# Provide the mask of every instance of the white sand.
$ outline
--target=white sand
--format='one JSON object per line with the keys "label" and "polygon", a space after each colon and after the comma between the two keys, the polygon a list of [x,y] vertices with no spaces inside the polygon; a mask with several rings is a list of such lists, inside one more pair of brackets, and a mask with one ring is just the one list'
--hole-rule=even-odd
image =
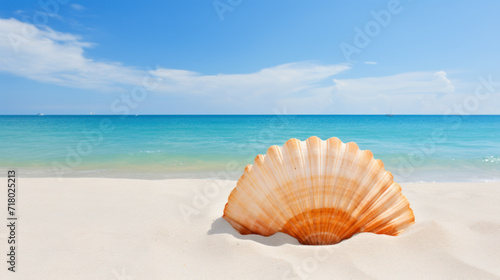
{"label": "white sand", "polygon": [[[402,184],[404,193],[408,198],[416,216],[416,223],[400,236],[394,237],[364,233],[332,246],[305,246],[283,233],[267,238],[253,235],[241,236],[221,217],[228,195],[236,182],[232,181],[192,180],[169,180],[157,181],[122,179],[65,179],[61,182],[51,178],[35,179],[21,178],[19,182],[18,260],[16,273],[7,272],[6,255],[7,231],[4,225],[0,231],[0,250],[3,254],[0,279],[328,279],[500,279],[500,183]],[[0,209],[6,209],[6,192],[2,192]],[[203,191],[204,187],[211,197],[203,199],[195,190]],[[180,209],[193,211],[189,216],[181,214]]]}

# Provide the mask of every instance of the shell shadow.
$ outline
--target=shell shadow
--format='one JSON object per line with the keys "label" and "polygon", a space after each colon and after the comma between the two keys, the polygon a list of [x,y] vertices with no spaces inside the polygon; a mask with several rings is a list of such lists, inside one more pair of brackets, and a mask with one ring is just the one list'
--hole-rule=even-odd
{"label": "shell shadow", "polygon": [[301,245],[296,239],[284,233],[279,232],[271,236],[266,237],[264,236],[254,234],[242,235],[235,230],[226,220],[221,217],[213,221],[211,228],[207,233],[208,235],[225,234],[229,234],[236,238],[242,240],[251,240],[255,242],[260,243],[267,246],[279,246],[287,244],[297,245]]}

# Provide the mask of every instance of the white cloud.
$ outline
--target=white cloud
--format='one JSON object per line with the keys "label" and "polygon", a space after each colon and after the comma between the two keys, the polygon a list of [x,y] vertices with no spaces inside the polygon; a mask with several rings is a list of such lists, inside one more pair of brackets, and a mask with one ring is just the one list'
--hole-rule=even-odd
{"label": "white cloud", "polygon": [[[85,49],[95,45],[84,41],[78,36],[71,34],[58,32],[46,27],[38,27],[12,19],[0,19],[0,37],[9,39],[0,41],[0,71],[6,72],[38,81],[69,87],[104,90],[130,89],[134,86],[142,86],[143,78],[152,75],[163,79],[162,85],[155,89],[156,94],[170,94],[196,97],[199,102],[204,102],[215,107],[224,104],[222,108],[230,108],[238,112],[255,112],[259,113],[270,112],[285,98],[310,97],[326,83],[332,86],[331,77],[349,68],[345,65],[320,65],[312,63],[292,63],[266,68],[253,73],[206,75],[186,70],[169,69],[161,68],[147,72],[113,62],[101,62],[85,57]],[[29,30],[29,38],[24,34]]]}
{"label": "white cloud", "polygon": [[180,91],[195,94],[208,94],[212,92],[217,92],[224,91],[228,93],[235,93],[244,89],[251,91],[258,95],[264,93],[268,93],[273,91],[277,94],[295,93],[299,91],[316,87],[318,83],[349,68],[343,65],[320,65],[309,63],[291,63],[263,69],[257,72],[248,74],[232,74],[202,75],[191,71],[168,69],[160,69],[150,72],[162,78],[166,81],[161,89],[168,92],[178,92]]}
{"label": "white cloud", "polygon": [[15,19],[0,19],[0,38],[6,38],[6,40],[0,40],[0,71],[8,72],[20,76],[42,82],[71,87],[95,89],[107,89],[116,88],[117,84],[135,84],[140,82],[141,72],[129,67],[125,67],[118,63],[107,63],[95,61],[84,56],[84,49],[94,45],[83,41],[79,36],[55,31],[47,27],[36,27],[30,24],[21,22]]}
{"label": "white cloud", "polygon": [[447,106],[454,98],[455,87],[452,81],[448,79],[447,74],[443,71],[429,71],[425,72],[412,72],[399,74],[390,76],[349,79],[334,79],[335,85],[333,90],[336,102],[336,110],[343,113],[346,107],[354,113],[372,113],[381,114],[393,111],[400,114],[423,113],[444,113]]}
{"label": "white cloud", "polygon": [[379,77],[374,77],[351,79],[334,79],[336,90],[340,93],[347,95],[373,96],[407,94],[432,93],[448,93],[453,92],[454,88],[453,84],[447,77],[446,73],[442,70],[437,72],[412,72],[399,74],[391,76]]}
{"label": "white cloud", "polygon": [[377,63],[378,62],[370,61],[366,61],[363,63],[371,65],[376,65]]}
{"label": "white cloud", "polygon": [[[205,75],[183,70],[161,69],[151,72],[155,75],[164,79],[159,91],[165,92],[197,95],[198,100],[210,104],[216,104],[223,100],[228,108],[238,108],[238,113],[268,113],[275,109],[288,107],[291,113],[306,113],[308,109],[317,108],[319,104],[312,104],[312,108],[304,104],[309,101],[316,100],[325,94],[324,89],[328,87],[325,83],[332,85],[327,79],[349,68],[344,65],[320,65],[309,63],[290,63],[274,67],[266,68],[254,73],[244,74],[231,74]],[[302,107],[294,105],[297,99],[306,100],[301,103]]]}
{"label": "white cloud", "polygon": [[393,109],[394,113],[443,113],[455,102],[459,102],[464,96],[456,92],[457,83],[449,79],[445,71],[430,71],[403,73],[391,76],[344,79],[333,79],[336,75],[351,68],[345,65],[320,65],[315,63],[299,62],[286,64],[265,68],[251,73],[206,75],[187,70],[160,68],[148,71],[142,70],[115,62],[98,61],[85,56],[85,49],[96,46],[91,43],[83,41],[81,37],[73,34],[57,32],[47,27],[38,27],[13,19],[0,19],[0,38],[7,38],[0,41],[0,71],[9,73],[41,82],[68,87],[108,91],[129,91],[136,86],[142,86],[143,78],[151,76],[161,78],[162,82],[152,95],[163,95],[171,97],[177,108],[185,108],[185,113],[272,113],[276,110],[297,113],[386,113]]}

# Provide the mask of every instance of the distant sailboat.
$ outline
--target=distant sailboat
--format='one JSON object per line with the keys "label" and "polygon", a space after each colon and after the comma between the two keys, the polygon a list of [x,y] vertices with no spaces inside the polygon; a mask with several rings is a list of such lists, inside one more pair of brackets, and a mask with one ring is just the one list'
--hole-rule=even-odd
{"label": "distant sailboat", "polygon": [[392,106],[389,114],[386,114],[387,117],[390,117],[394,116],[392,112]]}

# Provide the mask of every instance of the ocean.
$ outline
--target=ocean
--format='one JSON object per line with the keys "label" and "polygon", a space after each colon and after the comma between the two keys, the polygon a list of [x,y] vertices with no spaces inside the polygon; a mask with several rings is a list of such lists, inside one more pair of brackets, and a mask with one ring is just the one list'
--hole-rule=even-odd
{"label": "ocean", "polygon": [[15,168],[20,177],[108,177],[153,179],[176,178],[206,178],[237,179],[242,173],[245,165],[252,164],[256,155],[265,153],[270,145],[282,145],[290,138],[306,139],[311,136],[317,136],[323,139],[338,137],[344,142],[354,141],[363,149],[370,149],[376,158],[383,160],[386,170],[393,172],[396,182],[409,182],[458,181],[471,182],[500,181],[500,116],[423,116],[401,115],[390,116],[378,115],[183,115],[71,116],[0,116],[0,171]]}

